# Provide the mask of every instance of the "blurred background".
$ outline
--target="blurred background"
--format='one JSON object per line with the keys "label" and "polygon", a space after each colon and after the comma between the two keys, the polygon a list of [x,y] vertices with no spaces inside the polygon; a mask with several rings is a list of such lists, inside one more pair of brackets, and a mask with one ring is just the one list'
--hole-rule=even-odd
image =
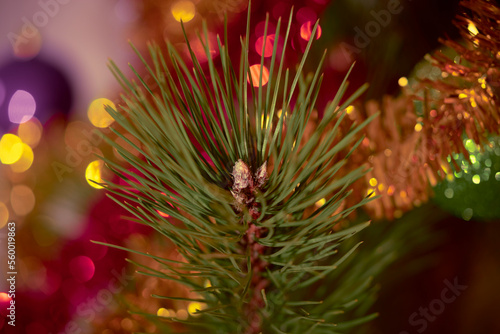
{"label": "blurred background", "polygon": [[[123,219],[126,212],[89,179],[99,181],[113,177],[96,156],[102,154],[120,159],[103,139],[101,133],[115,138],[108,128],[113,122],[103,106],[119,104],[120,89],[107,66],[110,58],[130,77],[129,62],[143,72],[129,42],[145,53],[148,41],[170,40],[182,53],[187,51],[179,21],[183,20],[195,53],[204,61],[195,33],[205,19],[209,28],[208,43],[215,43],[215,36],[223,32],[224,12],[228,16],[229,46],[235,63],[239,58],[239,38],[245,32],[247,0],[140,1],[136,0],[81,1],[73,0],[2,0],[0,6],[0,264],[3,273],[7,273],[7,222],[16,222],[16,328],[8,325],[9,286],[6,278],[0,280],[0,332],[37,334],[60,333],[99,333],[162,332],[163,323],[129,315],[129,309],[161,315],[163,311],[185,318],[188,312],[179,305],[162,305],[148,297],[153,291],[177,288],[163,283],[134,276],[134,268],[125,262],[126,253],[89,242],[95,240],[153,252],[174,252],[166,241],[160,239],[147,228]],[[372,308],[381,315],[362,330],[368,333],[499,333],[500,289],[500,204],[500,140],[492,135],[485,145],[467,137],[462,139],[470,157],[458,152],[443,153],[445,158],[454,159],[463,168],[435,180],[427,173],[421,182],[410,172],[399,189],[374,175],[369,176],[358,192],[364,196],[369,186],[391,200],[362,210],[356,215],[374,220],[380,232],[391,229],[405,233],[425,228],[411,246],[394,249],[395,260],[375,281],[379,289],[379,297]],[[251,62],[259,63],[263,45],[272,46],[275,37],[264,37],[264,20],[269,12],[271,33],[279,16],[288,17],[293,6],[291,39],[285,65],[295,68],[309,38],[317,38],[305,67],[312,71],[326,49],[325,76],[319,100],[319,109],[331,99],[353,61],[357,63],[350,78],[350,91],[368,81],[371,86],[359,101],[361,106],[390,97],[397,99],[413,80],[432,77],[434,69],[424,63],[426,55],[443,48],[437,38],[461,39],[453,20],[461,11],[456,0],[435,1],[329,0],[265,1],[252,1]],[[371,136],[388,147],[378,148],[388,159],[399,144],[386,138],[388,129],[372,129]],[[442,290],[457,282],[462,288],[452,303],[442,303]],[[311,35],[311,28],[319,17],[321,23],[315,37]],[[412,133],[422,128],[411,123]],[[431,308],[427,317],[420,308]],[[370,154],[359,160],[373,161]]]}

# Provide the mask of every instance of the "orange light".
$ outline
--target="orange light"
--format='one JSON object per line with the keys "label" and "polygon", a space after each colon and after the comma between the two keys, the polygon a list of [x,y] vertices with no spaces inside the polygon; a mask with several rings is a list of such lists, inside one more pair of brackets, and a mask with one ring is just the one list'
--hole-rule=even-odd
{"label": "orange light", "polygon": [[[308,21],[303,24],[302,25],[300,29],[300,34],[301,38],[307,41],[311,38],[312,32],[314,25],[313,21]],[[321,26],[318,24],[316,32],[316,39],[319,39],[322,33]]]}
{"label": "orange light", "polygon": [[247,74],[247,79],[249,83],[250,83],[255,87],[259,87],[259,83],[261,79],[262,81],[262,86],[266,85],[269,79],[269,73],[268,69],[264,66],[262,68],[262,79],[260,76],[261,70],[261,66],[260,64],[256,64],[251,66],[250,67],[250,73],[251,79],[249,78]]}

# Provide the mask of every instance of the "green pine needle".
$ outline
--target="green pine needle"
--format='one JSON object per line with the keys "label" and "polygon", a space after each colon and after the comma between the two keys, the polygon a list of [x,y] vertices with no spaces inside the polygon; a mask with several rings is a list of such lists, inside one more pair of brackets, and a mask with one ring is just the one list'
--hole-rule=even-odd
{"label": "green pine needle", "polygon": [[[270,283],[258,292],[265,304],[258,312],[261,322],[260,327],[263,333],[331,333],[332,325],[339,330],[373,319],[373,314],[341,324],[337,322],[351,306],[325,296],[312,301],[306,292],[318,283],[327,284],[329,277],[360,247],[358,243],[339,253],[339,246],[370,224],[362,223],[337,232],[332,231],[333,226],[370,198],[352,207],[341,209],[341,203],[349,196],[352,183],[367,173],[362,167],[339,175],[353,149],[359,145],[358,133],[372,118],[338,139],[338,127],[345,116],[345,108],[367,88],[362,87],[340,105],[348,80],[343,82],[337,94],[327,106],[323,118],[312,133],[306,133],[306,127],[314,111],[322,80],[321,70],[325,53],[312,75],[305,76],[303,70],[313,42],[310,38],[297,69],[284,69],[285,46],[280,56],[275,42],[270,62],[262,56],[258,87],[248,84],[247,77],[252,77],[248,60],[249,10],[246,37],[241,40],[242,53],[239,69],[234,69],[228,53],[227,32],[223,41],[217,36],[218,61],[212,60],[206,24],[198,37],[208,60],[206,65],[201,65],[188,42],[192,65],[188,66],[172,45],[167,44],[165,56],[157,45],[149,46],[151,65],[136,51],[145,66],[146,73],[154,79],[155,87],[149,86],[131,65],[136,81],[127,79],[112,61],[109,66],[123,88],[123,102],[117,110],[107,109],[123,130],[111,130],[141,154],[136,157],[112,140],[107,140],[127,162],[127,166],[103,157],[110,169],[129,185],[125,186],[110,182],[106,184],[110,196],[133,216],[133,220],[150,226],[173,243],[186,262],[178,261],[117,246],[110,246],[140,254],[163,265],[161,271],[130,260],[143,275],[175,281],[198,294],[198,298],[182,298],[153,294],[153,298],[203,302],[208,307],[182,323],[193,330],[206,323],[205,330],[217,333],[246,332],[253,322],[245,316],[255,291],[254,274]],[[266,161],[269,167],[267,182],[256,192],[255,202],[259,210],[257,219],[245,207],[240,213],[231,190],[234,182],[233,168],[239,159],[246,163],[254,174]],[[266,232],[257,242],[264,249],[257,258],[268,265],[262,270],[254,268],[251,260],[257,259],[242,241],[252,224]],[[283,34],[278,20],[275,41],[283,37],[287,46],[293,13]],[[368,286],[362,285],[340,300],[354,299],[363,294]],[[264,65],[270,69],[268,85],[261,85]],[[125,137],[125,132],[140,141],[140,147]],[[324,198],[327,202],[317,209],[314,204]],[[206,289],[203,284],[207,278],[212,286]],[[264,39],[269,26],[266,18]],[[169,214],[167,219],[158,212]],[[318,27],[316,22],[312,37]]]}

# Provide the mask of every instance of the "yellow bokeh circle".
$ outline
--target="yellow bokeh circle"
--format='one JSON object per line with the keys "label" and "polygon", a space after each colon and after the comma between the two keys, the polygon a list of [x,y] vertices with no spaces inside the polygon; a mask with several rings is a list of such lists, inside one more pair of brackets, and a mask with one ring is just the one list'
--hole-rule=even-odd
{"label": "yellow bokeh circle", "polygon": [[176,21],[181,22],[181,21],[185,23],[190,21],[194,18],[195,14],[195,5],[190,1],[178,1],[172,5],[171,10],[172,15]]}
{"label": "yellow bokeh circle", "polygon": [[0,161],[4,164],[12,164],[19,160],[23,152],[23,147],[21,139],[17,136],[9,133],[2,136],[0,140]]}
{"label": "yellow bokeh circle", "polygon": [[116,106],[111,100],[104,98],[98,98],[91,103],[87,111],[87,115],[90,121],[95,127],[102,128],[106,128],[110,126],[114,121],[113,117],[107,112],[106,107],[108,106],[115,110],[116,110]]}
{"label": "yellow bokeh circle", "polygon": [[102,160],[95,160],[88,165],[85,172],[85,177],[89,185],[97,189],[102,189],[103,187],[98,184],[97,184],[93,182],[103,183],[102,175],[103,171],[104,163]]}

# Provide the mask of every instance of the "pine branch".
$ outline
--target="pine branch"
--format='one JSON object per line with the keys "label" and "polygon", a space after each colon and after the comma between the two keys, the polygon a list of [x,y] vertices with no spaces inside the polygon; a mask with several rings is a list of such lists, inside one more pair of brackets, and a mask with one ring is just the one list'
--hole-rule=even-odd
{"label": "pine branch", "polygon": [[[134,261],[143,275],[176,282],[197,293],[197,297],[184,299],[203,303],[198,316],[181,321],[187,329],[203,326],[215,333],[317,333],[330,332],[331,328],[345,329],[371,319],[373,315],[336,324],[339,313],[352,307],[350,303],[371,283],[367,280],[334,311],[328,308],[338,302],[327,296],[301,300],[294,298],[323,282],[353,255],[361,242],[338,254],[339,247],[370,224],[364,223],[334,231],[333,227],[358,207],[370,201],[368,197],[348,208],[344,204],[353,182],[366,173],[362,167],[337,175],[359,142],[353,143],[356,134],[372,117],[339,138],[338,128],[345,116],[345,108],[364,91],[364,86],[340,105],[347,83],[347,77],[332,102],[327,106],[322,120],[305,142],[305,129],[312,114],[322,81],[321,70],[324,55],[313,75],[305,77],[302,72],[313,38],[308,43],[302,59],[295,71],[282,69],[286,46],[279,57],[275,43],[269,65],[262,54],[259,72],[251,71],[248,59],[249,9],[246,38],[241,41],[242,55],[238,71],[232,67],[227,47],[218,37],[219,65],[212,58],[206,25],[199,38],[208,60],[208,68],[202,68],[189,44],[192,67],[188,66],[172,45],[167,45],[168,54],[166,59],[155,44],[149,47],[152,66],[139,54],[149,75],[153,77],[157,88],[150,87],[132,66],[137,81],[128,80],[113,62],[109,66],[124,89],[123,102],[117,110],[107,109],[119,125],[142,144],[136,146],[115,128],[115,133],[141,154],[135,157],[114,141],[108,140],[129,165],[124,166],[104,157],[106,163],[127,185],[109,182],[105,185],[114,199],[139,221],[147,224],[171,241],[185,260],[175,262],[160,255],[142,254],[162,264],[162,271]],[[290,33],[291,13],[284,35],[285,47]],[[264,66],[270,67],[269,81],[264,83]],[[275,40],[279,41],[281,23],[279,19]],[[341,152],[351,146],[350,153],[342,157]],[[154,298],[174,298],[155,294]],[[313,309],[317,303],[325,309]],[[317,23],[310,36],[315,36]]]}

